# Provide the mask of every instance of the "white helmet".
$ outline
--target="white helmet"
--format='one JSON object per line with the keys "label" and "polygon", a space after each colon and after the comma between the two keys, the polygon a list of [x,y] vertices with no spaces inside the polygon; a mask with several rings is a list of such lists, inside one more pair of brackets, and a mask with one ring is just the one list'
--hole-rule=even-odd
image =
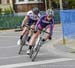
{"label": "white helmet", "polygon": [[38,15],[39,11],[40,12],[39,8],[35,7],[31,10],[35,13],[34,14]]}
{"label": "white helmet", "polygon": [[52,9],[48,9],[46,12],[47,15],[50,16],[54,16],[54,11]]}

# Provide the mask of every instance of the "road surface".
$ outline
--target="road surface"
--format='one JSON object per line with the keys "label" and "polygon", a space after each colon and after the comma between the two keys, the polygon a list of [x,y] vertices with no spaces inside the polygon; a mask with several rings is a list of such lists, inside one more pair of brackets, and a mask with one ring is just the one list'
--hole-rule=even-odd
{"label": "road surface", "polygon": [[[52,43],[56,43],[56,41],[60,39],[62,36],[61,32],[61,28],[59,24],[59,27],[57,24],[54,29],[53,40],[54,41],[51,41],[42,46],[38,55],[35,61],[36,62],[32,62],[28,55],[27,56],[26,51],[28,47],[26,46],[23,47],[23,50],[20,56],[18,53],[19,49],[19,46],[17,45],[17,41],[19,38],[21,32],[14,32],[14,30],[0,31],[0,68],[75,68],[75,58],[69,57],[64,54],[68,54],[64,52],[60,52],[60,50],[61,49],[63,49],[59,47],[61,46],[57,46],[56,49],[59,49],[58,51],[56,51],[51,47],[52,45]],[[64,48],[63,48],[64,50],[66,49]]]}

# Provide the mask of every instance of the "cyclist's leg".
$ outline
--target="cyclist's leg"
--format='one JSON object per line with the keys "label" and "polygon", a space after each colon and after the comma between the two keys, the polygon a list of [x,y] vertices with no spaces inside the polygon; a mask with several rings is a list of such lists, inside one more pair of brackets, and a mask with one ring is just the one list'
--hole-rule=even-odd
{"label": "cyclist's leg", "polygon": [[40,28],[39,25],[37,26],[38,30],[33,34],[29,42],[29,47],[27,53],[28,54],[30,54],[30,51],[36,39],[40,33],[41,31],[39,29]]}
{"label": "cyclist's leg", "polygon": [[21,34],[20,39],[22,39],[22,38],[25,34],[28,29],[29,28],[25,27],[24,28]]}
{"label": "cyclist's leg", "polygon": [[29,47],[30,50],[31,48],[39,34],[40,34],[40,30],[39,30],[35,33],[34,33],[29,42],[30,49]]}
{"label": "cyclist's leg", "polygon": [[33,33],[33,32],[35,25],[31,25],[31,27],[29,28],[31,28],[29,32],[27,41],[28,43],[30,39]]}
{"label": "cyclist's leg", "polygon": [[[20,39],[22,39],[22,38],[26,33],[28,29],[29,26],[30,27],[32,23],[31,24],[32,20],[30,22],[29,18],[21,34]],[[28,27],[26,27],[27,25]]]}
{"label": "cyclist's leg", "polygon": [[25,35],[27,31],[27,27],[24,27],[24,28],[21,34],[20,38],[17,43],[17,45],[21,45],[23,43],[22,39],[24,35],[24,33]]}
{"label": "cyclist's leg", "polygon": [[36,39],[40,33],[39,29],[37,32],[33,34],[29,42],[29,47],[27,51],[28,56],[30,53],[30,51]]}
{"label": "cyclist's leg", "polygon": [[37,28],[36,33],[35,31],[29,42],[29,44],[31,47],[34,43],[36,39],[40,33],[43,28],[42,27],[40,23],[35,27]]}

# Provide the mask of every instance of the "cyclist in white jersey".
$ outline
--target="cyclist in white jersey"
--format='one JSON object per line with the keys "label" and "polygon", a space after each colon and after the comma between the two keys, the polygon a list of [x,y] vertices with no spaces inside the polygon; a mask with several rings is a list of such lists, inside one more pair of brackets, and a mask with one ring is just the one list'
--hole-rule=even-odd
{"label": "cyclist in white jersey", "polygon": [[[21,45],[22,41],[22,39],[24,35],[28,29],[28,28],[24,26],[26,25],[30,27],[30,28],[34,29],[35,26],[37,21],[39,18],[40,17],[39,10],[37,7],[33,8],[32,10],[28,11],[22,22],[21,28],[22,26],[23,30],[21,34],[20,38],[17,43],[19,45]],[[29,41],[31,37],[31,33],[32,34],[30,30],[27,41]]]}

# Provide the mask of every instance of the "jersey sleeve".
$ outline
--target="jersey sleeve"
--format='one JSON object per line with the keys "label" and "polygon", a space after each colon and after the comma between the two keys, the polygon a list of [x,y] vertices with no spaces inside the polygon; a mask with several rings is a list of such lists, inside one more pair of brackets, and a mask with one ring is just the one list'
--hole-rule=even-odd
{"label": "jersey sleeve", "polygon": [[52,19],[52,24],[54,24],[54,19]]}
{"label": "jersey sleeve", "polygon": [[28,11],[26,15],[27,16],[29,17],[32,13],[32,11]]}

